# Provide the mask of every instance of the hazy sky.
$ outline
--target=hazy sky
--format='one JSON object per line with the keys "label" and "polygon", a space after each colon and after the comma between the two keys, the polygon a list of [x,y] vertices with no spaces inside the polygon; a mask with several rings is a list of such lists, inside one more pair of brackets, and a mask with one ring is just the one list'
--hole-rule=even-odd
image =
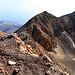
{"label": "hazy sky", "polygon": [[75,11],[75,0],[0,0],[0,20],[7,20],[19,23],[25,23],[26,22],[31,18],[37,14],[38,14],[44,11],[47,11],[52,14],[58,17],[72,12]]}

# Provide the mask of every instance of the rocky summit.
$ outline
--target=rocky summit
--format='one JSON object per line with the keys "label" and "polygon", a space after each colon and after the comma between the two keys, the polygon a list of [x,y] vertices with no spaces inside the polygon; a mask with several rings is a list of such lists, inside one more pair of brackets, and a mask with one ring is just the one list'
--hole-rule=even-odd
{"label": "rocky summit", "polygon": [[70,14],[59,17],[56,17],[49,13],[45,11],[39,14],[38,14],[32,18],[25,24],[23,26],[13,33],[7,35],[1,31],[0,34],[0,75],[75,75],[75,42],[75,23],[75,12],[74,12]]}

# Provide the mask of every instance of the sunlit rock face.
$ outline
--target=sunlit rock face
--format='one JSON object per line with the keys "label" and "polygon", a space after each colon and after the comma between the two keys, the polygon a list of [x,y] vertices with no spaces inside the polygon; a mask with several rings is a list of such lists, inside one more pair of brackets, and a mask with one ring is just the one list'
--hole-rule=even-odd
{"label": "sunlit rock face", "polygon": [[5,37],[3,36],[7,36],[7,34],[1,31],[0,32],[0,38]]}

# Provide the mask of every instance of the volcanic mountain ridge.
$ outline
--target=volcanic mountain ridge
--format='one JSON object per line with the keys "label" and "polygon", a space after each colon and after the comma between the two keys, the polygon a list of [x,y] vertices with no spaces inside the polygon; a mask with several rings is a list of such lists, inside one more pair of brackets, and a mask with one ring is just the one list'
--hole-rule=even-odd
{"label": "volcanic mountain ridge", "polygon": [[[63,20],[63,16],[59,18],[58,18],[49,13],[45,11],[45,12],[39,14],[30,19],[30,20],[19,29],[13,33],[9,35],[1,37],[0,40],[0,56],[1,60],[0,63],[1,63],[0,67],[1,71],[0,73],[6,75],[6,74],[19,75],[70,75],[74,75],[75,63],[75,50],[74,37],[71,33],[70,35],[70,31],[73,32],[74,32],[74,28],[73,29],[74,23],[74,21],[72,21],[72,27],[73,30],[67,29],[66,29],[68,24],[67,25],[66,24],[66,20],[68,20],[68,23],[71,21],[71,20],[68,19],[67,18]],[[73,15],[73,18],[71,19],[75,20]],[[70,18],[69,16],[67,17]],[[72,14],[68,14],[70,15]],[[70,23],[69,25],[71,25]]]}

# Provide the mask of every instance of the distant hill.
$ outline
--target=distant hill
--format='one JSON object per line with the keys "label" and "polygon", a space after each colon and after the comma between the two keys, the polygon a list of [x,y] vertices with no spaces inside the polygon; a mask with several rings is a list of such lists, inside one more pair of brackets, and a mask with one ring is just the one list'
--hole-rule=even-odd
{"label": "distant hill", "polygon": [[2,31],[8,34],[12,33],[22,26],[22,24],[17,23],[9,21],[0,21],[0,31]]}

